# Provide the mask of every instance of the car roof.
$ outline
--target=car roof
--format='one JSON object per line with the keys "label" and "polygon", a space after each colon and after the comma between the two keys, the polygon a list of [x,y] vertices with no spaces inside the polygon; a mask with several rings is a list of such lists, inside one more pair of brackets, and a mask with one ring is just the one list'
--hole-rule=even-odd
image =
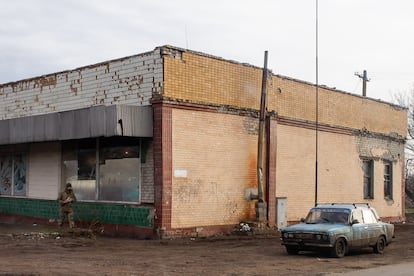
{"label": "car roof", "polygon": [[366,209],[373,208],[366,204],[344,204],[342,203],[338,204],[332,203],[334,204],[328,204],[318,205],[315,207],[313,208],[322,208],[339,209]]}

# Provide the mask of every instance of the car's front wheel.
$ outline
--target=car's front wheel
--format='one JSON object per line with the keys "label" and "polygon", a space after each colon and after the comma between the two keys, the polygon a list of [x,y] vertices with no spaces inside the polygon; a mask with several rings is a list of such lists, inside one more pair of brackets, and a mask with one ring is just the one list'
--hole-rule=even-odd
{"label": "car's front wheel", "polygon": [[384,236],[380,236],[377,241],[373,248],[375,253],[379,254],[383,254],[386,244],[386,242]]}
{"label": "car's front wheel", "polygon": [[333,257],[340,258],[344,257],[347,251],[347,245],[345,239],[341,238],[337,239],[334,246],[332,249],[331,254]]}
{"label": "car's front wheel", "polygon": [[296,246],[286,246],[286,250],[289,255],[297,255],[299,252],[299,248]]}

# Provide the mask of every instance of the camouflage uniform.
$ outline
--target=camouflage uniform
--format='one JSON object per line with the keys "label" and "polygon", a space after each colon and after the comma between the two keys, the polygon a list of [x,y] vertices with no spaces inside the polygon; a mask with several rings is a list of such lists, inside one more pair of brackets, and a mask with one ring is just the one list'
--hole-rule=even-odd
{"label": "camouflage uniform", "polygon": [[66,214],[67,215],[69,223],[69,228],[74,228],[73,214],[72,203],[76,201],[76,197],[73,191],[70,183],[68,183],[65,190],[61,192],[60,196],[59,196],[58,200],[60,204],[60,211],[59,209],[60,216],[60,220],[59,225],[62,226],[64,222],[65,218]]}

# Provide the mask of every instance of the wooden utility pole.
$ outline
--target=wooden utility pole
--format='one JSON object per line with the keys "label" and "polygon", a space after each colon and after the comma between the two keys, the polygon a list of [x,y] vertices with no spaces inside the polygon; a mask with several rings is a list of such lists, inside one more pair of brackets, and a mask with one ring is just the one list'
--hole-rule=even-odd
{"label": "wooden utility pole", "polygon": [[358,73],[356,73],[354,74],[363,80],[363,85],[362,96],[366,97],[366,83],[371,80],[370,79],[369,80],[367,76],[367,72],[368,71],[364,70],[362,75]]}

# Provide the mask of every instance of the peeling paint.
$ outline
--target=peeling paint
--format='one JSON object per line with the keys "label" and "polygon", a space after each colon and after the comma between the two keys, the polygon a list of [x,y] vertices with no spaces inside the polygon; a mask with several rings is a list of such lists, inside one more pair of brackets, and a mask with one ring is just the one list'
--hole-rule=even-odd
{"label": "peeling paint", "polygon": [[54,76],[50,76],[52,77],[48,77],[40,79],[40,89],[42,93],[44,87],[48,86],[48,87],[52,86],[56,86],[56,77]]}
{"label": "peeling paint", "polygon": [[375,157],[386,158],[388,159],[393,156],[391,155],[389,150],[388,149],[380,148],[372,148],[371,151],[371,155]]}
{"label": "peeling paint", "polygon": [[[146,54],[142,54],[92,65],[72,70],[0,85],[0,119],[13,118],[24,116],[39,115],[57,111],[62,111],[87,107],[97,105],[123,104],[136,105],[150,105],[152,94],[153,78],[158,84],[163,82],[162,66],[164,66],[158,50]],[[29,99],[20,101],[17,106],[16,99]]]}
{"label": "peeling paint", "polygon": [[404,155],[404,143],[399,141],[394,141],[390,138],[382,137],[355,136],[356,142],[357,151],[361,157],[386,160],[395,161],[401,161],[401,159]]}
{"label": "peeling paint", "polygon": [[73,92],[76,97],[77,95],[78,89],[75,87],[73,87],[72,83],[70,86],[71,91]]}

